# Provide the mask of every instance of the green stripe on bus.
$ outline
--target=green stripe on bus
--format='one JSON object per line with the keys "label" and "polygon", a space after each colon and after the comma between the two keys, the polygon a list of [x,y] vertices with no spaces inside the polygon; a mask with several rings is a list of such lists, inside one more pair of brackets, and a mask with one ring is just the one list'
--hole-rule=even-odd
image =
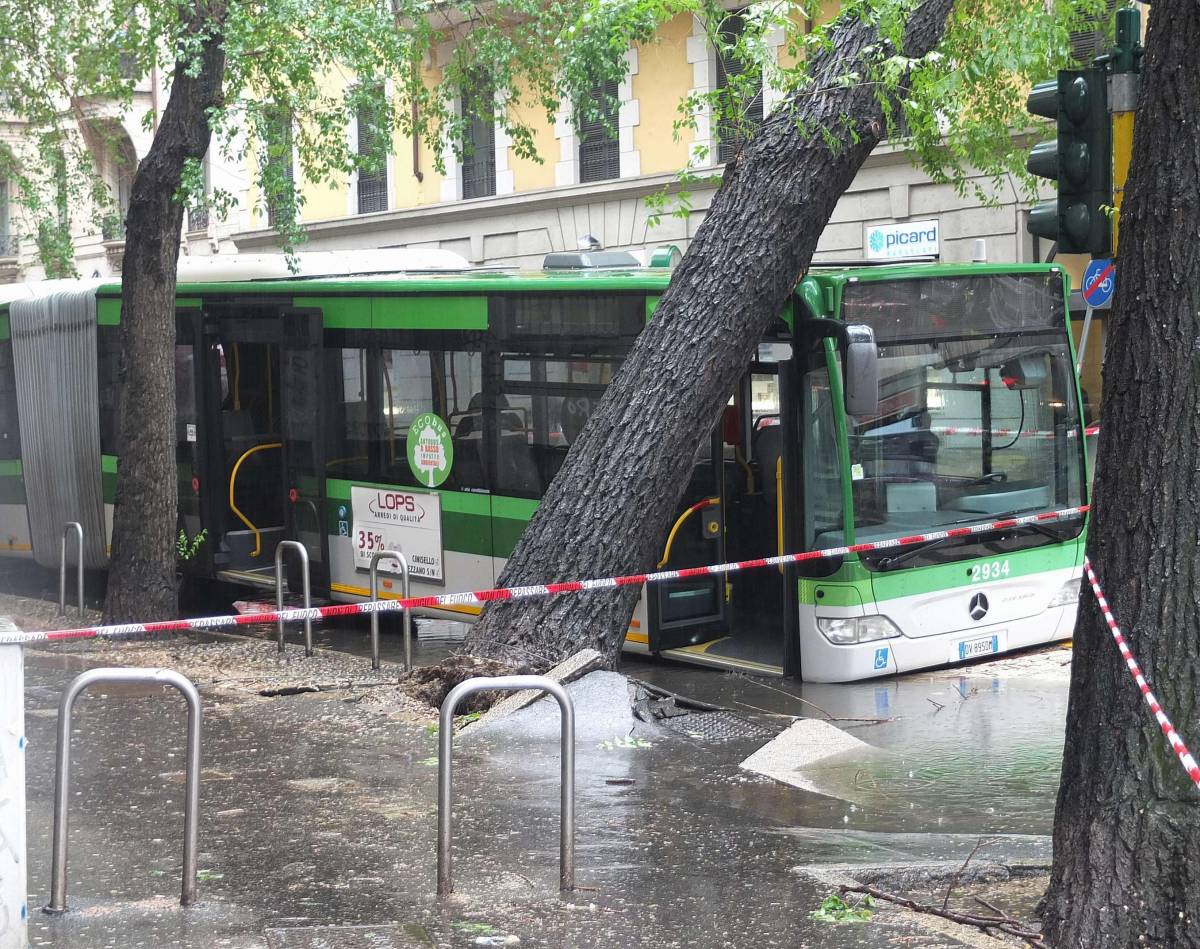
{"label": "green stripe on bus", "polygon": [[499,518],[506,518],[527,522],[533,515],[539,504],[538,500],[516,498],[501,496],[492,496],[492,514]]}
{"label": "green stripe on bus", "polygon": [[6,474],[0,474],[0,503],[7,504],[26,504],[26,497],[22,478],[18,475]]}
{"label": "green stripe on bus", "polygon": [[101,471],[107,473],[116,474],[117,470],[117,456],[113,455],[103,454],[101,457]]}
{"label": "green stripe on bus", "polygon": [[649,321],[658,305],[661,298],[658,296],[651,296],[647,295],[645,304],[646,320]]}
{"label": "green stripe on bus", "polygon": [[1072,567],[1081,562],[1081,537],[1058,544],[1051,544],[1044,547],[974,558],[949,564],[901,569],[889,572],[875,572],[873,576],[873,598],[884,609],[888,600],[960,588],[966,595],[975,585],[987,589],[975,572],[975,566],[1000,564],[1000,575],[991,574],[987,579],[1004,580]]}
{"label": "green stripe on bus", "polygon": [[0,313],[0,339],[8,339],[10,336],[10,327],[8,314],[6,313]]}
{"label": "green stripe on bus", "polygon": [[293,299],[294,307],[318,309],[322,311],[324,326],[328,328],[358,329],[368,329],[372,327],[371,319],[372,301],[368,297],[297,297]]}
{"label": "green stripe on bus", "polygon": [[23,467],[20,459],[7,460],[0,461],[0,476],[21,476],[23,472]]}
{"label": "green stripe on bus", "polygon": [[377,329],[486,329],[488,324],[488,309],[487,298],[483,296],[458,297],[450,296],[403,296],[399,297],[377,297],[372,300],[372,328]]}
{"label": "green stripe on bus", "polygon": [[97,300],[97,321],[98,325],[110,325],[114,326],[120,324],[121,302],[119,298],[115,299],[109,298],[102,298]]}

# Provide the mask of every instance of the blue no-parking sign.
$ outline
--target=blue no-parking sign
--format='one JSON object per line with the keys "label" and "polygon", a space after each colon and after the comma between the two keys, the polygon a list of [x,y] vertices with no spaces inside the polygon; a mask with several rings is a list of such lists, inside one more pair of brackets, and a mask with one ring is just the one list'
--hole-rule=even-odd
{"label": "blue no-parking sign", "polygon": [[1082,295],[1086,305],[1093,308],[1102,306],[1110,300],[1115,290],[1115,263],[1110,259],[1099,259],[1090,261],[1085,270],[1082,285]]}

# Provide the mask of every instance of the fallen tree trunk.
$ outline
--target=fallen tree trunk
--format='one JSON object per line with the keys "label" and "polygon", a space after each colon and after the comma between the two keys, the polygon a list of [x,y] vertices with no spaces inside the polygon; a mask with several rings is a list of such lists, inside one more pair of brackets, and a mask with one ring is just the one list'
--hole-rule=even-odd
{"label": "fallen tree trunk", "polygon": [[[832,47],[814,56],[808,72],[814,85],[785,99],[726,168],[723,182],[658,307],[555,478],[498,581],[503,586],[644,572],[656,562],[666,531],[689,476],[696,448],[711,432],[739,377],[750,363],[765,329],[781,311],[810,261],[838,199],[883,135],[886,115],[877,85],[859,79],[869,75],[873,64],[894,53],[873,24],[847,15],[834,26]],[[469,634],[466,647],[471,654],[545,667],[583,648],[595,648],[614,666],[639,594],[637,586],[587,595],[492,603]],[[901,54],[921,58],[940,41],[954,0],[925,0],[909,18]]]}

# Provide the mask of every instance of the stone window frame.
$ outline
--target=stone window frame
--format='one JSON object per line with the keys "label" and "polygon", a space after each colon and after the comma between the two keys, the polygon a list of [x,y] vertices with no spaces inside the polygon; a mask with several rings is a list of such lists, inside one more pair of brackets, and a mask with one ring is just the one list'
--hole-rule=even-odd
{"label": "stone window frame", "polygon": [[[618,83],[617,94],[618,107],[617,118],[619,173],[617,180],[638,177],[642,174],[640,150],[635,147],[635,130],[640,124],[640,101],[634,96],[633,79],[639,72],[639,55],[637,47],[631,47],[624,52],[627,68],[625,77]],[[555,119],[554,134],[559,143],[560,154],[555,166],[555,184],[560,187],[580,184],[579,140],[574,123],[575,117],[574,103],[563,102]]]}

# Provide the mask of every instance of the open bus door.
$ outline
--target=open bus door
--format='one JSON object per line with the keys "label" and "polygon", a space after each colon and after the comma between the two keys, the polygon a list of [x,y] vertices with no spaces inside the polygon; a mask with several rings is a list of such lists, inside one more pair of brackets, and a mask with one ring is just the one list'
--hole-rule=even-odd
{"label": "open bus door", "polygon": [[[698,456],[687,488],[683,496],[658,569],[678,569],[724,562],[725,557],[724,487],[721,433],[719,429]],[[704,643],[726,634],[730,628],[725,576],[702,576],[693,578],[659,582],[648,586],[649,649],[656,652]]]}
{"label": "open bus door", "polygon": [[[301,542],[308,553],[312,594],[316,596],[328,596],[330,589],[329,553],[326,510],[324,413],[321,408],[323,396],[323,322],[320,310],[287,310],[281,314],[282,332],[280,347],[280,391],[282,414],[282,445],[287,537]],[[300,590],[297,558],[288,558],[289,587]]]}
{"label": "open bus door", "polygon": [[179,306],[176,311],[175,388],[176,467],[178,480],[178,529],[183,534],[181,547],[187,556],[180,557],[179,570],[187,576],[210,576],[213,568],[215,540],[211,535],[213,493],[205,463],[209,433],[204,410],[207,386],[201,323],[203,314],[198,307]]}

